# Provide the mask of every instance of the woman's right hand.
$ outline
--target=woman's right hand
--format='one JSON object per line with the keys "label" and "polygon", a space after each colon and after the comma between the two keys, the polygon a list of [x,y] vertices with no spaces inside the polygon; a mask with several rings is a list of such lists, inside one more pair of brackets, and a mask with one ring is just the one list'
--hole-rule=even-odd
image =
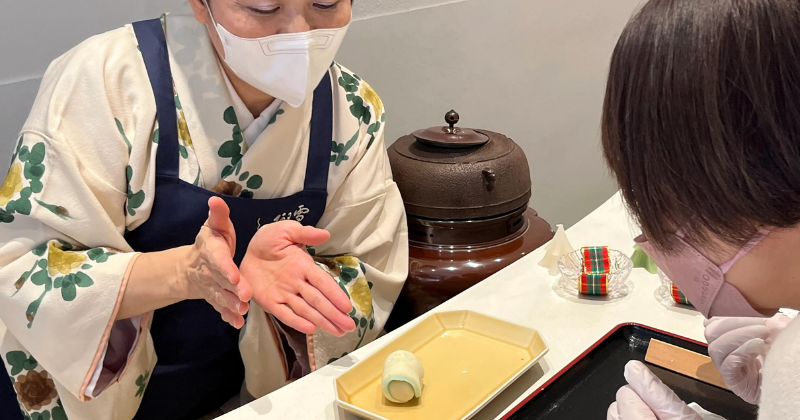
{"label": "woman's right hand", "polygon": [[240,275],[239,270],[233,260],[236,249],[236,233],[229,217],[230,211],[225,201],[218,197],[212,197],[209,201],[209,216],[196,238],[195,242],[187,251],[183,282],[187,299],[204,299],[214,307],[221,315],[222,319],[238,329],[243,327],[245,321],[243,315],[248,312],[252,291],[248,282]]}
{"label": "woman's right hand", "polygon": [[607,420],[725,420],[716,414],[708,412],[696,404],[687,404],[682,400],[641,362],[635,360],[627,363],[624,369],[624,376],[628,384],[619,389],[616,395],[616,401],[612,403],[607,412]]}

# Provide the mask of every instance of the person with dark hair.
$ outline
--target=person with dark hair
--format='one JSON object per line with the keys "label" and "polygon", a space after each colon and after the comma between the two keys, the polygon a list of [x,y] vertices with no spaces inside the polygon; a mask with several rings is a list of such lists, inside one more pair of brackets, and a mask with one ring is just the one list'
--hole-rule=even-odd
{"label": "person with dark hair", "polygon": [[[780,308],[800,309],[800,135],[800,2],[793,0],[650,0],[635,14],[619,38],[611,63],[602,120],[602,147],[631,215],[644,232],[637,242],[706,318],[706,332],[710,355],[729,388],[748,402],[760,404],[759,419],[800,419],[800,322],[776,314]],[[608,419],[706,419],[714,417],[700,408],[686,405],[639,362],[631,362],[624,372],[629,385],[620,389],[608,413]]]}
{"label": "person with dark hair", "polygon": [[352,20],[352,0],[189,0],[194,16],[165,15],[92,37],[52,62],[44,76],[33,108],[17,139],[8,175],[0,186],[0,318],[9,330],[0,344],[0,357],[11,381],[0,377],[0,419],[49,418],[56,420],[195,420],[222,407],[235,408],[242,400],[262,396],[369,343],[380,334],[408,273],[408,243],[403,203],[391,175],[384,142],[384,104],[367,82],[333,60]]}

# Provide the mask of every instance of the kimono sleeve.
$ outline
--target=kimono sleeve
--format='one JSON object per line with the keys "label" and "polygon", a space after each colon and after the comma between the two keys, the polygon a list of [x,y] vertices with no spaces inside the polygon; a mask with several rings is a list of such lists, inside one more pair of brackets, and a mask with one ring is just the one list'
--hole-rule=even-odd
{"label": "kimono sleeve", "polygon": [[[123,210],[128,196],[85,170],[70,144],[56,141],[40,133],[24,131],[18,140],[8,174],[0,187],[0,318],[8,329],[6,340],[11,340],[37,361],[37,365],[48,372],[55,382],[79,400],[85,400],[86,387],[97,380],[97,368],[105,354],[120,301],[125,289],[126,272],[136,256],[129,248],[123,236],[125,219]],[[11,372],[19,370],[9,358],[6,365]],[[147,334],[147,328],[140,328],[139,334]]]}
{"label": "kimono sleeve", "polygon": [[352,169],[330,200],[318,227],[329,231],[332,237],[327,243],[314,249],[318,264],[331,275],[352,301],[354,308],[350,315],[356,323],[356,330],[340,339],[323,332],[317,332],[309,342],[314,347],[309,349],[313,367],[319,368],[375,339],[381,332],[391,312],[408,274],[408,236],[404,207],[397,185],[393,180],[384,142],[384,123],[376,132],[365,131],[359,142],[358,158]]}

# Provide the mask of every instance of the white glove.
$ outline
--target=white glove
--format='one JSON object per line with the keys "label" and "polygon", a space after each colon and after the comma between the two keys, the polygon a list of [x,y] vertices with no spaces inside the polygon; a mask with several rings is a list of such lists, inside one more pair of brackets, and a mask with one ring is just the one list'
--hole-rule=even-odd
{"label": "white glove", "polygon": [[625,367],[624,375],[629,385],[620,388],[616,396],[617,400],[609,408],[607,414],[607,420],[724,420],[723,418],[704,410],[695,404],[691,407],[684,402],[642,363],[638,361],[631,361]]}
{"label": "white glove", "polygon": [[709,355],[720,373],[723,380],[729,389],[748,403],[757,404],[760,398],[761,380],[761,374],[764,358],[777,335],[791,322],[791,318],[784,315],[778,314],[771,318],[752,318],[744,317],[722,318],[713,318],[704,322],[706,339],[709,344]]}

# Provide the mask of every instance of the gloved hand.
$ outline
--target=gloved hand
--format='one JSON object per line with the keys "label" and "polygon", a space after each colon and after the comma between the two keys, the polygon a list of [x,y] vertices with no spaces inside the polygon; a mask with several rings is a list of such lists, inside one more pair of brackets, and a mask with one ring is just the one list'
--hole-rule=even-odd
{"label": "gloved hand", "polygon": [[784,315],[778,314],[771,318],[750,318],[744,317],[722,318],[714,318],[705,321],[705,336],[709,346],[709,355],[719,371],[722,378],[729,389],[748,403],[757,404],[760,398],[761,374],[764,358],[772,343],[779,333],[792,319]]}
{"label": "gloved hand", "polygon": [[624,375],[629,385],[620,388],[616,396],[617,400],[608,408],[607,420],[724,420],[719,416],[707,412],[698,406],[692,407],[684,402],[642,363],[638,361],[631,361],[625,367]]}

